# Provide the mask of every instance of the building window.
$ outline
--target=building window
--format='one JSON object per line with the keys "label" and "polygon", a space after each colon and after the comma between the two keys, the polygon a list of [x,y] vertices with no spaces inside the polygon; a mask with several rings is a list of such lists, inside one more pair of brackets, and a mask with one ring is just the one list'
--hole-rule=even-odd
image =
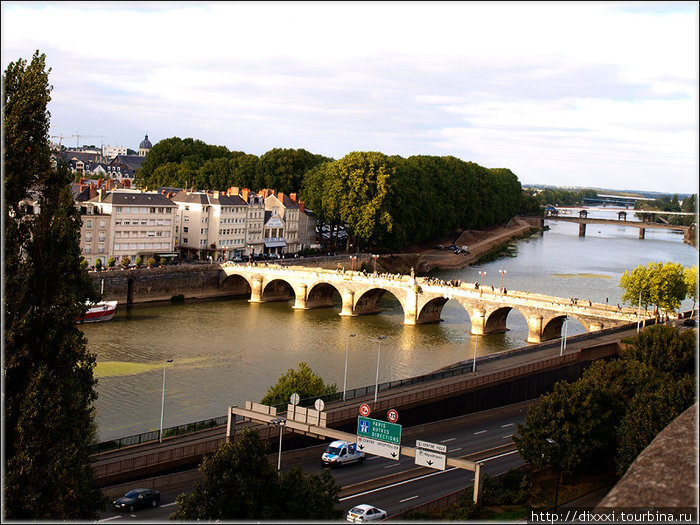
{"label": "building window", "polygon": [[184,226],[186,227],[183,227],[183,233],[188,233],[188,227]]}
{"label": "building window", "polygon": [[92,228],[92,220],[87,220],[86,222],[86,226],[88,229]]}
{"label": "building window", "polygon": [[86,236],[86,242],[91,242],[92,240],[92,235],[91,233],[87,233]]}
{"label": "building window", "polygon": [[105,226],[105,220],[101,219],[99,225],[100,223],[100,228],[104,228]]}
{"label": "building window", "polygon": [[188,238],[184,238],[183,236],[183,244],[188,244]]}
{"label": "building window", "polygon": [[91,244],[86,244],[85,247],[85,253],[91,253]]}

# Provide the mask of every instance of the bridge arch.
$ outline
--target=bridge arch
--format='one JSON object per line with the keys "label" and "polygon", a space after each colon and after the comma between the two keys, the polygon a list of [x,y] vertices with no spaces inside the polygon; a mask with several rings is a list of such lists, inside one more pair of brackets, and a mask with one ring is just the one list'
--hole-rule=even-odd
{"label": "bridge arch", "polygon": [[[295,304],[295,308],[311,309],[316,308],[332,307],[342,302],[342,295],[340,290],[332,284],[325,282],[318,282],[310,285],[301,285],[306,287],[306,295],[303,306]],[[301,302],[301,294],[297,294],[297,303]]]}
{"label": "bridge arch", "polygon": [[352,315],[360,315],[375,314],[380,312],[380,301],[387,293],[397,300],[401,307],[404,313],[406,309],[404,294],[396,294],[389,288],[372,287],[359,292],[354,290],[354,302],[352,310]]}
{"label": "bridge arch", "polygon": [[296,297],[295,291],[292,285],[287,280],[279,278],[275,278],[270,280],[262,286],[262,291],[261,298],[263,302],[288,301]]}
{"label": "bridge arch", "polygon": [[219,288],[225,291],[230,291],[230,295],[239,296],[245,296],[250,297],[252,290],[252,286],[249,280],[245,276],[238,274],[234,274],[228,275],[224,274],[224,278],[220,280]]}

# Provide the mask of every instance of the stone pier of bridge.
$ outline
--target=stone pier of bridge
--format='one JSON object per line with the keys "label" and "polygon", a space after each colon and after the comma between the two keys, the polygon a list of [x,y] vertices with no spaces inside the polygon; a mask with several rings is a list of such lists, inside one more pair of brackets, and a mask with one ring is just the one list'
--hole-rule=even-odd
{"label": "stone pier of bridge", "polygon": [[511,311],[516,310],[526,319],[528,327],[528,342],[537,343],[560,337],[565,318],[577,319],[589,332],[637,321],[637,310],[586,302],[581,304],[566,299],[513,290],[500,290],[487,286],[479,287],[471,283],[445,283],[404,275],[387,276],[296,267],[239,265],[226,262],[222,267],[221,283],[231,279],[244,281],[250,289],[249,303],[260,303],[293,300],[293,310],[335,307],[340,297],[340,316],[349,317],[381,313],[380,302],[385,293],[393,295],[401,304],[405,326],[440,322],[442,310],[447,301],[454,300],[463,307],[471,322],[471,334],[476,335],[489,335],[508,331],[507,320]]}

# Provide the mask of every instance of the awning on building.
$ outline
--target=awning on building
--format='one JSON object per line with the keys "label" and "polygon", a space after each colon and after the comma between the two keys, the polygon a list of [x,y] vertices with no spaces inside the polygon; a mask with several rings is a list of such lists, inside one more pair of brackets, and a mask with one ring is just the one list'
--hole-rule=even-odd
{"label": "awning on building", "polygon": [[163,253],[156,253],[157,256],[164,258],[174,257],[178,257],[180,253],[176,252],[165,252]]}
{"label": "awning on building", "polygon": [[277,241],[275,242],[265,242],[265,246],[268,248],[286,247],[286,242],[282,241]]}

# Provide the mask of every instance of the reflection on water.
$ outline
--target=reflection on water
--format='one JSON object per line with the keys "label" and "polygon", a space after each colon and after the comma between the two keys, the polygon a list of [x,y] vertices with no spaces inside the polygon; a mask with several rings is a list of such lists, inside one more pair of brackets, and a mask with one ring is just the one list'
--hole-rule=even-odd
{"label": "reflection on water", "polygon": [[[379,335],[387,336],[381,346],[380,382],[426,373],[449,364],[473,357],[474,345],[468,313],[455,301],[447,301],[442,313],[442,324],[403,326],[403,313],[397,300],[384,299],[380,316],[339,317],[340,307],[302,311],[292,309],[292,302],[250,304],[245,300],[222,299],[209,302],[127,308],[121,306],[112,322],[81,325],[98,360],[97,423],[101,440],[157,429],[159,425],[164,361],[173,358],[166,371],[165,427],[225,415],[227,405],[259,400],[287,369],[296,367],[299,361],[306,361],[317,374],[342,389],[345,349],[350,333],[348,379],[348,388],[374,384]],[[479,282],[479,271],[486,271],[485,284],[500,286],[500,270],[505,270],[504,285],[509,288],[618,304],[622,292],[617,283],[624,270],[653,261],[674,261],[689,266],[697,262],[697,250],[682,243],[682,237],[663,231],[648,231],[646,240],[637,239],[637,229],[603,225],[579,239],[577,224],[552,222],[551,230],[517,243],[517,258],[505,258],[480,266],[437,274],[443,278]],[[523,315],[513,309],[508,318],[509,332],[478,338],[479,356],[525,345],[527,325]],[[579,322],[570,319],[567,332],[570,336],[585,331]]]}

